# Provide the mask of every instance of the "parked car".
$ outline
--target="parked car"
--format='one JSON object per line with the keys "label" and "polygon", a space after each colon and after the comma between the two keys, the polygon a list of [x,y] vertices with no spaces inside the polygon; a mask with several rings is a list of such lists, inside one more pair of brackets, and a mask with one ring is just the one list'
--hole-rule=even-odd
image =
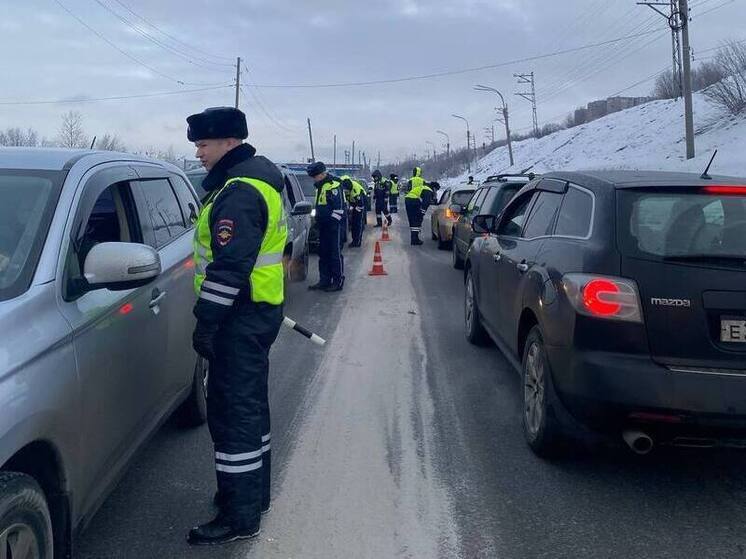
{"label": "parked car", "polygon": [[473,218],[481,214],[497,216],[517,192],[531,180],[535,178],[534,174],[522,175],[504,175],[490,176],[483,182],[466,204],[451,204],[450,211],[457,216],[453,228],[451,247],[452,251],[452,266],[457,269],[463,269],[465,257],[476,235],[472,226]]}
{"label": "parked car", "polygon": [[433,208],[431,212],[431,234],[433,240],[438,242],[438,248],[443,250],[449,247],[453,234],[453,228],[458,217],[455,209],[465,206],[469,201],[475,191],[475,187],[458,186],[444,189],[438,198],[437,203]]}
{"label": "parked car", "polygon": [[742,445],[746,437],[746,185],[746,180],[723,177],[706,179],[686,173],[621,172],[553,173],[522,188],[500,217],[477,215],[473,224],[480,235],[471,246],[465,271],[465,323],[467,339],[475,343],[491,337],[523,376],[525,437],[536,454],[550,455],[565,436],[579,427],[620,435],[636,453],[648,453],[655,443],[692,446]]}
{"label": "parked car", "polygon": [[[288,229],[288,242],[284,252],[284,260],[286,276],[291,281],[297,282],[306,280],[308,271],[311,241],[310,237],[311,229],[311,213],[313,205],[308,199],[305,188],[300,181],[300,175],[293,172],[284,166],[278,166],[284,177],[285,187],[283,191],[283,198],[287,217]],[[186,172],[186,174],[202,200],[208,194],[202,187],[202,182],[207,173],[203,168]]]}
{"label": "parked car", "polygon": [[191,344],[194,302],[191,217],[197,214],[199,202],[184,173],[172,165],[127,154],[81,150],[0,148],[0,320],[5,326],[0,346],[0,557],[68,557],[75,535],[88,523],[138,449],[175,409],[186,425],[196,426],[205,422],[207,363],[193,352]]}

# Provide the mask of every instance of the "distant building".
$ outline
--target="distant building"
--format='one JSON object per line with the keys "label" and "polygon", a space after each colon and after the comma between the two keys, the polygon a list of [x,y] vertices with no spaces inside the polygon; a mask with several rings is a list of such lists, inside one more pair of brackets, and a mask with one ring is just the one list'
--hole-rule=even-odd
{"label": "distant building", "polygon": [[607,100],[598,100],[592,102],[588,104],[587,108],[588,114],[587,120],[590,121],[596,120],[605,116],[608,114]]}
{"label": "distant building", "polygon": [[576,125],[584,124],[584,123],[588,122],[588,112],[586,108],[581,108],[575,109],[574,117],[574,121]]}
{"label": "distant building", "polygon": [[635,102],[634,98],[628,97],[612,97],[607,99],[607,113],[609,114],[614,113],[630,108],[634,106]]}

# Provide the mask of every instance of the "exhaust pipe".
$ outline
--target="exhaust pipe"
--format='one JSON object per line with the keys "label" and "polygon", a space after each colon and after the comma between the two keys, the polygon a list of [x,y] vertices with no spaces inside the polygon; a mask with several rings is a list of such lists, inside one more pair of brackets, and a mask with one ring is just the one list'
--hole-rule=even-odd
{"label": "exhaust pipe", "polygon": [[622,436],[625,442],[633,452],[639,455],[645,455],[651,452],[654,446],[654,442],[652,438],[644,432],[632,430],[627,430],[622,433]]}

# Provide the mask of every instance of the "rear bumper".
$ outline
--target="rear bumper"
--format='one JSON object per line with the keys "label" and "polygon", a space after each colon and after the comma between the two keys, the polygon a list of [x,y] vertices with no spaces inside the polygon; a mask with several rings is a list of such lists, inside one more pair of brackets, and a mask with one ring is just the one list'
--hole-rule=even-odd
{"label": "rear bumper", "polygon": [[555,347],[547,349],[553,373],[554,384],[560,398],[570,413],[590,427],[599,430],[614,430],[635,426],[641,427],[674,437],[683,433],[707,436],[714,434],[746,436],[746,375],[721,375],[674,371],[655,363],[647,356],[603,352],[581,351]]}

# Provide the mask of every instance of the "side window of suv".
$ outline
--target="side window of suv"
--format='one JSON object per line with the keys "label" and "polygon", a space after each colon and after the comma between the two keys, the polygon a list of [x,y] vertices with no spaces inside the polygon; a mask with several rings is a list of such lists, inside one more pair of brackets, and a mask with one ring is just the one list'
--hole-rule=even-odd
{"label": "side window of suv", "polygon": [[98,196],[89,215],[85,216],[79,230],[80,234],[76,240],[72,242],[67,255],[63,291],[65,301],[73,301],[85,292],[86,282],[83,275],[85,260],[91,249],[97,244],[107,242],[142,242],[142,237],[129,183],[124,182],[109,186]]}
{"label": "side window of suv", "polygon": [[471,213],[473,210],[476,204],[478,198],[483,194],[484,190],[485,189],[478,189],[473,195],[470,199],[467,205],[466,210],[467,213]]}
{"label": "side window of suv", "polygon": [[585,191],[573,186],[571,186],[565,195],[560,211],[555,232],[555,235],[584,238],[588,236],[590,232],[592,224],[593,207],[594,203],[592,195]]}
{"label": "side window of suv", "polygon": [[525,219],[533,198],[533,192],[525,194],[515,203],[508,209],[500,222],[497,234],[503,236],[520,237],[522,232]]}
{"label": "side window of suv", "polygon": [[170,181],[173,188],[176,193],[184,215],[187,219],[187,224],[193,224],[197,219],[199,211],[198,203],[194,195],[182,177],[178,175],[172,175]]}
{"label": "side window of suv", "polygon": [[539,194],[529,216],[523,233],[523,237],[529,239],[550,235],[552,234],[559,209],[562,202],[563,196],[557,193],[542,191]]}
{"label": "side window of suv", "polygon": [[296,204],[295,193],[293,186],[289,177],[286,175],[284,176],[285,192],[285,196],[283,196],[289,203],[289,210],[293,208]]}
{"label": "side window of suv", "polygon": [[484,204],[484,201],[488,193],[488,189],[484,188],[477,191],[474,196],[470,202],[471,205],[473,201],[473,205],[470,213],[475,216],[480,214],[482,208]]}
{"label": "side window of suv", "polygon": [[145,215],[150,216],[150,223],[142,225],[151,227],[155,243],[154,248],[158,249],[164,246],[187,230],[187,224],[176,196],[168,180],[164,179],[156,179],[152,180],[138,181],[145,204]]}

